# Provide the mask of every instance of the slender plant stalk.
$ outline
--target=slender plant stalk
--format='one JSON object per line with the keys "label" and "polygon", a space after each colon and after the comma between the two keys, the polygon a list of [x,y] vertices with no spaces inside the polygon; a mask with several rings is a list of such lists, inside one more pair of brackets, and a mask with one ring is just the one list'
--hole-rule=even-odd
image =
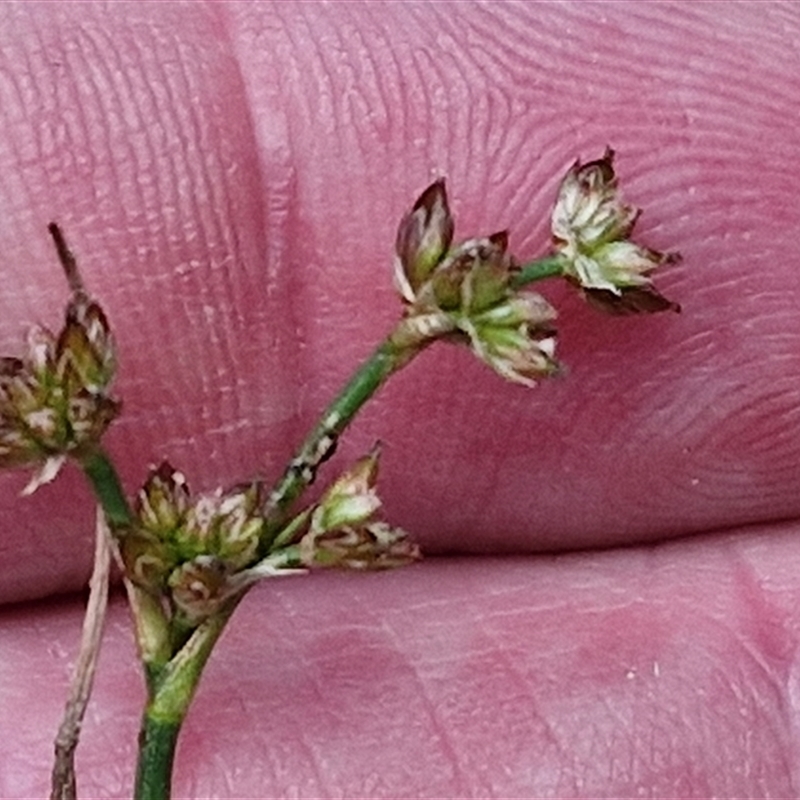
{"label": "slender plant stalk", "polygon": [[85,615],[78,658],[63,718],[55,742],[55,762],[52,775],[50,800],[76,800],[77,794],[74,760],[82,723],[90,696],[98,657],[107,603],[110,567],[110,533],[102,510],[98,508],[96,528],[94,567],[90,582],[90,592]]}
{"label": "slender plant stalk", "polygon": [[105,452],[98,447],[88,455],[81,459],[80,463],[104,512],[109,525],[113,532],[115,528],[129,526],[133,520],[131,511],[116,470],[113,463]]}
{"label": "slender plant stalk", "polygon": [[[163,654],[153,661],[144,660],[149,699],[142,718],[134,800],[169,800],[175,750],[180,729],[206,663],[229,618],[250,587],[246,587],[228,601],[222,609],[202,623],[183,646],[164,664]],[[357,370],[328,407],[301,446],[269,496],[264,509],[268,522],[265,549],[269,551],[284,526],[290,506],[313,480],[320,465],[332,455],[338,439],[362,407],[383,385],[389,378],[435,340],[435,336],[414,331],[402,320]],[[132,524],[132,514],[112,462],[102,450],[98,449],[80,461],[112,529]],[[524,265],[513,281],[515,288],[546,278],[561,275],[561,261],[556,257],[548,257]]]}
{"label": "slender plant stalk", "polygon": [[407,344],[398,343],[397,332],[401,324],[380,344],[360,367],[330,404],[302,444],[269,497],[266,510],[268,517],[272,516],[273,530],[282,527],[284,513],[291,504],[315,478],[318,467],[333,454],[337,440],[361,408],[394,373],[406,364],[430,342],[420,341]]}
{"label": "slender plant stalk", "polygon": [[[284,521],[284,513],[292,503],[314,479],[319,465],[332,455],[337,440],[361,408],[391,376],[434,340],[430,339],[407,340],[403,320],[358,369],[328,407],[299,449],[271,494],[267,503],[267,515],[272,517],[270,529],[274,535]],[[562,274],[562,259],[557,256],[549,256],[524,265],[514,277],[513,286],[518,288],[533,282]]]}
{"label": "slender plant stalk", "polygon": [[563,275],[563,260],[561,256],[557,255],[552,255],[529,263],[522,266],[520,270],[512,279],[512,286],[519,288],[536,281],[551,277],[557,277]]}
{"label": "slender plant stalk", "polygon": [[218,639],[233,612],[246,593],[246,589],[229,601],[224,608],[201,624],[180,651],[160,674],[142,718],[139,741],[139,755],[134,796],[135,800],[168,800],[171,796],[171,780],[175,750],[179,733],[203,670]]}
{"label": "slender plant stalk", "polygon": [[161,720],[145,712],[139,736],[139,757],[136,776],[134,800],[165,800],[170,797],[172,772],[177,741],[181,726],[182,720],[176,721]]}

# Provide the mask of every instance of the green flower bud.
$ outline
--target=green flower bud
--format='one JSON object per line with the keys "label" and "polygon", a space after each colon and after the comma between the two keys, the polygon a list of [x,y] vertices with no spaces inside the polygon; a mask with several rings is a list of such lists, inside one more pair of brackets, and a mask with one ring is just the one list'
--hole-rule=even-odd
{"label": "green flower bud", "polygon": [[132,530],[124,532],[119,541],[119,552],[128,579],[138,586],[156,595],[162,591],[170,573],[178,563],[177,557],[174,551],[169,545],[152,534],[143,530]]}
{"label": "green flower bud", "polygon": [[[468,343],[477,356],[505,378],[529,386],[534,385],[539,378],[551,375],[559,369],[554,357],[555,336],[551,322],[555,319],[555,311],[538,295],[521,292],[515,281],[520,268],[508,249],[508,231],[500,231],[489,236],[467,240],[448,250],[452,236],[452,220],[447,211],[443,185],[433,184],[420,199],[411,214],[402,221],[398,238],[398,282],[407,305],[405,317],[395,336],[398,345],[419,346],[438,338]],[[423,268],[412,273],[409,267],[411,255],[418,253],[422,230],[434,229],[436,219],[443,233],[429,250],[432,255]],[[585,180],[591,185],[597,184],[602,176],[594,177],[577,174],[565,191],[565,201],[575,207],[576,185]],[[368,499],[361,497],[365,512],[369,510]],[[579,218],[583,212],[576,207],[570,211]]]}
{"label": "green flower bud", "polygon": [[58,226],[52,223],[49,228],[73,295],[66,308],[65,323],[57,337],[44,327],[34,326],[28,334],[23,358],[0,358],[0,468],[39,463],[43,466],[23,492],[30,493],[40,485],[54,478],[67,455],[79,456],[97,444],[108,426],[119,413],[120,404],[107,394],[115,369],[115,349],[107,318],[98,303],[89,298],[82,285],[75,260],[68,249]]}
{"label": "green flower bud", "polygon": [[378,469],[379,448],[377,446],[328,488],[311,514],[307,532],[300,539],[296,547],[300,564],[309,567],[335,567],[353,569],[382,569],[405,565],[420,557],[418,546],[409,541],[405,532],[391,527],[373,518],[381,503],[375,491]]}
{"label": "green flower bud", "polygon": [[59,335],[55,350],[56,373],[65,385],[74,385],[80,389],[94,393],[102,392],[112,379],[116,368],[116,362],[114,346],[106,316],[97,303],[79,297],[73,299],[67,307],[66,324]]}
{"label": "green flower bud", "polygon": [[266,524],[261,513],[260,487],[256,484],[224,492],[220,490],[193,498],[184,476],[165,461],[151,471],[134,504],[135,525],[121,536],[120,550],[127,577],[139,586],[171,602],[191,625],[206,616],[241,585],[244,573],[257,562],[260,539]]}
{"label": "green flower bud", "polygon": [[165,461],[151,472],[137,499],[135,508],[140,528],[171,547],[180,561],[200,555],[212,554],[220,558],[234,571],[251,563],[255,557],[264,523],[260,510],[260,493],[257,484],[227,492],[220,490],[192,499],[185,477]]}
{"label": "green flower bud", "polygon": [[460,244],[436,267],[429,280],[419,291],[416,307],[427,310],[436,308],[446,312],[477,313],[500,302],[508,296],[511,277],[517,266],[507,251],[507,232],[503,231],[489,237],[469,240]]}
{"label": "green flower bud", "polygon": [[362,458],[349,470],[345,473],[324,493],[312,515],[311,522],[311,531],[315,534],[320,534],[346,526],[360,524],[367,521],[380,508],[381,503],[374,489],[378,474],[379,449],[376,445],[370,453]]}
{"label": "green flower bud", "polygon": [[550,323],[556,318],[556,312],[541,296],[531,293],[521,293],[505,302],[464,321],[464,328],[469,336],[472,348],[476,355],[507,380],[531,387],[535,386],[539,379],[553,375],[558,371],[558,365],[554,358],[556,340],[555,331]]}
{"label": "green flower bud", "polygon": [[261,534],[265,524],[260,512],[259,493],[256,486],[226,494],[221,491],[199,497],[188,510],[184,524],[176,533],[175,539],[180,552],[187,556],[198,554],[215,554],[233,571],[243,568],[252,562],[257,552]]}
{"label": "green flower bud", "polygon": [[184,523],[185,517],[190,505],[190,494],[184,475],[176,470],[165,460],[157,467],[152,469],[147,480],[137,496],[135,509],[141,528],[153,534],[162,541],[172,541],[175,537],[176,532]]}

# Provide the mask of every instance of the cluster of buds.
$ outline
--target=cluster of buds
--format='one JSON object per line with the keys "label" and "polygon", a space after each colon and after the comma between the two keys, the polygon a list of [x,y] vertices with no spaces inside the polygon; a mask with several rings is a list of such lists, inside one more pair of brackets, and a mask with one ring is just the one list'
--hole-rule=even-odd
{"label": "cluster of buds", "polygon": [[407,541],[404,533],[374,519],[381,504],[375,492],[378,453],[375,449],[329,487],[318,503],[300,514],[276,540],[266,557],[260,551],[267,525],[263,512],[263,497],[259,484],[192,497],[184,476],[165,462],[153,469],[135,501],[135,525],[121,535],[120,552],[127,577],[139,587],[157,597],[166,599],[171,613],[193,627],[218,610],[225,601],[261,578],[296,573],[298,568],[339,567],[351,569],[381,569],[404,565],[420,556],[416,547]]}
{"label": "cluster of buds", "polygon": [[573,165],[562,182],[552,215],[551,226],[555,252],[560,256],[565,277],[580,288],[588,301],[608,312],[617,314],[650,313],[667,310],[679,311],[679,306],[663,297],[652,285],[650,273],[660,265],[677,260],[677,254],[660,252],[640,246],[629,240],[641,209],[621,203],[613,163],[614,151],[608,148],[602,158],[582,165],[579,161]]}
{"label": "cluster of buds", "polygon": [[196,623],[215,611],[236,587],[232,578],[255,562],[265,522],[261,512],[261,488],[256,484],[225,493],[220,491],[192,498],[185,478],[166,461],[152,470],[134,505],[135,526],[121,536],[120,552],[127,576],[133,583],[157,596],[168,596],[173,602],[173,610],[183,615],[189,623]]}
{"label": "cluster of buds", "polygon": [[426,189],[400,223],[396,241],[395,284],[406,305],[406,320],[424,335],[465,341],[477,356],[505,378],[529,386],[558,370],[554,358],[555,334],[552,324],[556,315],[554,310],[540,295],[519,291],[513,280],[520,267],[508,251],[508,234],[502,231],[486,237],[467,240],[451,248],[454,226],[448,204],[444,181],[439,179]]}
{"label": "cluster of buds", "polygon": [[28,332],[26,352],[20,357],[0,357],[0,467],[43,464],[42,469],[29,485],[26,492],[53,478],[68,454],[79,456],[97,444],[110,423],[118,415],[120,404],[107,393],[115,371],[115,349],[107,318],[98,303],[88,297],[80,284],[74,260],[66,247],[57,226],[50,226],[73,292],[66,310],[64,326],[57,335],[39,325]]}

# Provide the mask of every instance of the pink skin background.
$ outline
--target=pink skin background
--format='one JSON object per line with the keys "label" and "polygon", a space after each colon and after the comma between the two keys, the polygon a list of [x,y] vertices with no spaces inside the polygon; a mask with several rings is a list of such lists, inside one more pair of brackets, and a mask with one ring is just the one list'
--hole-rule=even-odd
{"label": "pink skin background", "polygon": [[[800,11],[794,3],[40,3],[0,4],[0,347],[12,355],[32,321],[58,326],[67,294],[44,226],[60,221],[120,340],[118,391],[126,407],[106,441],[132,493],[155,461],[167,456],[198,490],[277,472],[331,394],[388,329],[400,310],[389,277],[396,221],[431,178],[446,175],[460,237],[510,228],[512,249],[521,259],[541,255],[548,247],[548,216],[559,179],[574,158],[593,159],[613,145],[625,198],[645,209],[636,237],[652,247],[681,250],[684,263],[664,270],[658,285],[684,313],[626,320],[603,317],[558,283],[540,288],[561,311],[559,353],[570,372],[531,391],[503,382],[463,350],[436,346],[390,383],[352,428],[327,476],[382,438],[382,493],[389,519],[413,532],[430,558],[420,566],[384,575],[327,574],[275,581],[250,593],[209,665],[178,749],[175,797],[800,797],[800,539],[800,339],[797,188],[800,175]],[[81,474],[71,468],[29,500],[18,497],[29,476],[18,470],[0,478],[0,797],[41,797],[48,792],[51,747],[76,649],[91,550],[93,506]],[[113,602],[96,690],[77,757],[82,798],[130,797],[142,688],[125,602]]]}

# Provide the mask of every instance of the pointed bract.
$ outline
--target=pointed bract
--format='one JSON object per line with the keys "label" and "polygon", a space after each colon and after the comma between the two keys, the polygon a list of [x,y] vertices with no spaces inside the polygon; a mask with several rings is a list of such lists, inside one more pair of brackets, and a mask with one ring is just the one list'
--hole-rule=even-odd
{"label": "pointed bract", "polygon": [[448,203],[444,179],[439,179],[429,186],[420,196],[409,213],[404,216],[398,228],[396,243],[395,280],[398,290],[407,302],[413,302],[417,291],[448,251],[453,237],[454,225]]}
{"label": "pointed bract", "polygon": [[680,305],[669,300],[662,295],[652,286],[623,288],[618,294],[602,289],[584,289],[583,293],[588,303],[598,309],[606,313],[619,316],[666,311],[681,312]]}
{"label": "pointed bract", "polygon": [[370,453],[360,459],[325,492],[314,511],[311,520],[311,531],[315,534],[321,534],[342,527],[361,524],[370,518],[382,506],[375,489],[378,473],[378,463],[380,450],[377,445]]}

